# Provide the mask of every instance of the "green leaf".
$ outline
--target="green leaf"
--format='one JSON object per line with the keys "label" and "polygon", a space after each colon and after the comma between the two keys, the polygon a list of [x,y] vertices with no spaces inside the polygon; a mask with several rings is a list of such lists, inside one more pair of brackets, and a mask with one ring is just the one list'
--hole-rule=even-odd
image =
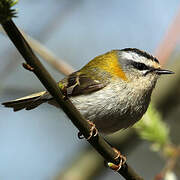
{"label": "green leaf", "polygon": [[17,0],[0,0],[0,23],[2,24],[7,21],[14,17],[16,17],[16,13],[17,13],[16,9],[12,9],[12,7],[19,1]]}
{"label": "green leaf", "polygon": [[135,129],[142,139],[147,140],[153,142],[153,150],[159,150],[166,145],[170,143],[169,130],[166,123],[165,122],[164,123],[160,114],[151,104],[146,113],[143,117],[141,121],[140,121],[135,125]]}

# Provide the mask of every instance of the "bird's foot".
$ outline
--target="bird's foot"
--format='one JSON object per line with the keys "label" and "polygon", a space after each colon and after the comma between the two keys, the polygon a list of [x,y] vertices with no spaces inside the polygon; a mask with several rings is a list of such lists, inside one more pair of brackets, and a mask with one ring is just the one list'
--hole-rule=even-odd
{"label": "bird's foot", "polygon": [[121,169],[122,165],[124,165],[126,162],[126,157],[121,154],[120,151],[119,151],[115,148],[113,146],[113,149],[117,155],[116,156],[114,159],[117,160],[115,159],[119,159],[119,164],[117,165],[111,162],[109,162],[107,163],[108,167],[115,171],[119,171]]}
{"label": "bird's foot", "polygon": [[30,65],[26,63],[22,63],[22,66],[27,70],[32,72],[33,70],[34,72],[34,68],[30,66]]}
{"label": "bird's foot", "polygon": [[[97,128],[96,128],[94,123],[88,120],[87,120],[90,126],[91,126],[89,136],[85,139],[89,140],[92,136],[93,137],[97,136],[98,132]],[[85,138],[84,137],[82,133],[80,131],[78,134],[78,138],[81,139]]]}

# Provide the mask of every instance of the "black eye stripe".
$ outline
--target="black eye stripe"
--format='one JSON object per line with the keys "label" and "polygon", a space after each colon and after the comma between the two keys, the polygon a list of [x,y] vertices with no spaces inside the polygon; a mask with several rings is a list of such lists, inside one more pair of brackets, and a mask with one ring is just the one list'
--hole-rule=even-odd
{"label": "black eye stripe", "polygon": [[133,67],[139,70],[149,70],[152,68],[148,66],[143,63],[137,62],[132,62],[130,63],[134,66]]}

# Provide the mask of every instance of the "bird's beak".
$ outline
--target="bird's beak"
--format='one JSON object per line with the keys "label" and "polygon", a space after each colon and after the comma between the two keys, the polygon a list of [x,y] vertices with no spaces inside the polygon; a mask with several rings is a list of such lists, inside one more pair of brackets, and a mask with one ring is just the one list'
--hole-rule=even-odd
{"label": "bird's beak", "polygon": [[169,70],[162,69],[158,68],[159,69],[155,69],[155,71],[158,75],[167,74],[174,74],[174,72]]}

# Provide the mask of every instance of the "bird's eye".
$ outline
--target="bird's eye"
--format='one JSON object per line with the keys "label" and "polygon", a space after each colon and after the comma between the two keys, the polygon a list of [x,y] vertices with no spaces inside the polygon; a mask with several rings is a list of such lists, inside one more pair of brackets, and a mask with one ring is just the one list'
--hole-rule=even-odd
{"label": "bird's eye", "polygon": [[149,68],[149,67],[142,63],[137,62],[133,62],[132,64],[136,69],[141,70],[148,70]]}

